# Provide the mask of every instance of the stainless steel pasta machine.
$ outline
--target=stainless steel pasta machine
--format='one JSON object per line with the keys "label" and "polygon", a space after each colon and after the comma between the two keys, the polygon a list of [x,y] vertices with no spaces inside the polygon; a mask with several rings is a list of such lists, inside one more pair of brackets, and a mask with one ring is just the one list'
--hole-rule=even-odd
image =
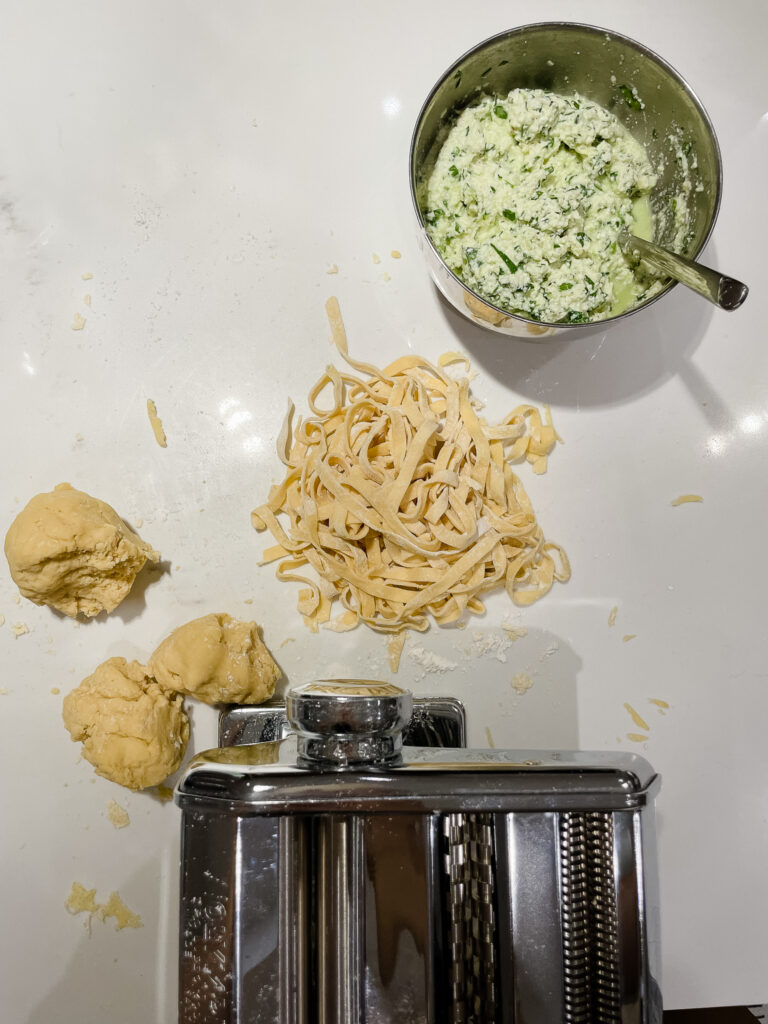
{"label": "stainless steel pasta machine", "polygon": [[220,748],[197,756],[176,788],[182,813],[179,1024],[460,1024],[661,1024],[657,896],[653,802],[660,781],[644,759],[628,754],[465,749],[463,708],[455,699],[416,698],[391,684],[336,679],[308,684],[290,691],[284,704],[227,710],[220,719]]}

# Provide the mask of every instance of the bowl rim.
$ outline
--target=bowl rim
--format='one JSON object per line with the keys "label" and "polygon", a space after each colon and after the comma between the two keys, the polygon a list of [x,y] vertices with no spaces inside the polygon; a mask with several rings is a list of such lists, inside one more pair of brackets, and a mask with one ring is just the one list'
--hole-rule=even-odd
{"label": "bowl rim", "polygon": [[676,68],[655,51],[631,37],[610,29],[587,23],[568,21],[544,21],[529,23],[493,34],[468,49],[456,59],[438,79],[430,90],[418,113],[411,136],[409,151],[409,185],[412,203],[420,231],[442,268],[467,292],[486,306],[503,316],[534,327],[583,330],[598,325],[609,325],[649,308],[675,288],[679,282],[671,281],[655,295],[640,304],[613,316],[583,323],[549,322],[530,319],[496,306],[471,288],[449,268],[434,245],[426,228],[416,197],[414,166],[416,139],[428,107],[439,90],[465,60],[495,42],[530,32],[557,29],[578,29],[620,40],[659,65],[681,86],[695,106],[711,138],[716,169],[714,206],[710,222],[701,242],[688,258],[695,260],[709,242],[719,215],[723,186],[722,153],[712,120],[698,95]]}

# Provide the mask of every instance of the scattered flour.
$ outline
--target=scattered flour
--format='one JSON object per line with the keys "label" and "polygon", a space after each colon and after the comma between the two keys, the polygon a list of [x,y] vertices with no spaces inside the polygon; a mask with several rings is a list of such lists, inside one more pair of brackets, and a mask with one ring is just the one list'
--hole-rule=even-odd
{"label": "scattered flour", "polygon": [[411,649],[408,653],[409,657],[423,670],[417,678],[422,679],[428,674],[443,673],[456,669],[457,663],[419,646]]}

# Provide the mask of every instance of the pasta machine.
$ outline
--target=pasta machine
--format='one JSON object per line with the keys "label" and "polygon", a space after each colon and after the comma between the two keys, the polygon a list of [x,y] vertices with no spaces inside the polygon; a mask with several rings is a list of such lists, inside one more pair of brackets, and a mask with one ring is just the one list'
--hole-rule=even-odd
{"label": "pasta machine", "polygon": [[653,802],[660,781],[644,758],[629,754],[465,749],[463,707],[454,699],[417,698],[391,684],[351,680],[313,682],[289,691],[285,703],[222,712],[219,748],[196,756],[176,788],[182,819],[179,1024],[594,1024],[662,1024]]}

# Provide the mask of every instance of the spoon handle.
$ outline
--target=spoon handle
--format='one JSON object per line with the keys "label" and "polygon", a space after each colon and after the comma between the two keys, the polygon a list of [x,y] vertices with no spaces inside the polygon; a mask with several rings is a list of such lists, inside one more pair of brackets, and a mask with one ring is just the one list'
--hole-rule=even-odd
{"label": "spoon handle", "polygon": [[747,297],[748,289],[746,285],[734,279],[629,233],[623,230],[618,239],[623,251],[628,255],[637,255],[654,273],[670,277],[690,288],[724,310],[731,311],[737,309]]}

